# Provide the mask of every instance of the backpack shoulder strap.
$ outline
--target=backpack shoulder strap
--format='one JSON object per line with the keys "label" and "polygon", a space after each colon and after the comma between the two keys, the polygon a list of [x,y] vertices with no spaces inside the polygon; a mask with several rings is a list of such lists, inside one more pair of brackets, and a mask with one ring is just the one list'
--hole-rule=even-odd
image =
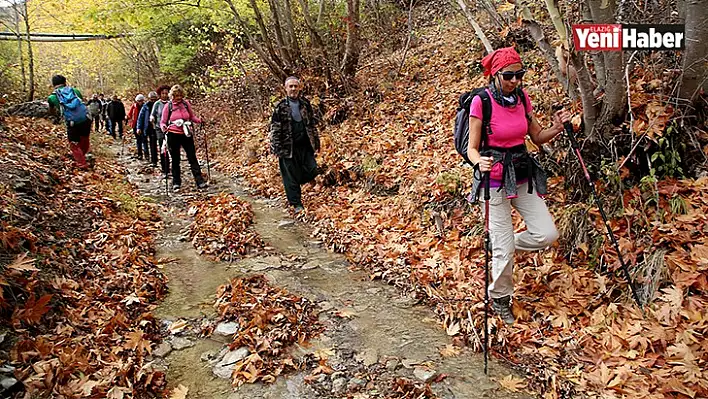
{"label": "backpack shoulder strap", "polygon": [[490,125],[492,113],[492,108],[491,99],[486,89],[483,89],[478,95],[482,102],[482,129],[481,146],[488,146],[488,135],[491,135]]}
{"label": "backpack shoulder strap", "polygon": [[527,104],[527,98],[525,93],[523,89],[521,88],[519,88],[519,98],[522,103],[524,108],[524,112],[527,119],[529,119]]}

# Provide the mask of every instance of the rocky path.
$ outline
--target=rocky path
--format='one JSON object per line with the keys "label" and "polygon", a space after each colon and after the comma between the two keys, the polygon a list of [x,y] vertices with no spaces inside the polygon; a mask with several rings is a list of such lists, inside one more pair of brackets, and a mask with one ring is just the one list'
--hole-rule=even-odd
{"label": "rocky path", "polygon": [[[270,255],[240,260],[232,263],[207,261],[197,254],[187,236],[187,229],[191,221],[184,203],[196,196],[192,188],[165,198],[164,181],[143,163],[124,157],[123,162],[129,172],[128,179],[138,185],[141,193],[165,204],[163,215],[166,227],[158,241],[157,257],[164,259],[163,268],[169,279],[170,294],[158,309],[157,316],[163,320],[167,336],[162,346],[155,351],[155,362],[165,367],[171,387],[181,385],[189,389],[188,398],[230,399],[251,398],[382,398],[387,396],[397,378],[429,382],[438,398],[516,398],[527,397],[507,391],[483,374],[481,355],[463,349],[457,356],[443,357],[439,351],[452,343],[432,311],[399,293],[395,288],[377,281],[369,281],[365,273],[350,270],[348,261],[341,255],[329,252],[309,236],[308,227],[292,220],[277,201],[256,199],[248,195],[238,183],[217,174],[207,193],[232,192],[252,204],[255,215],[255,229],[273,250]],[[235,277],[263,273],[273,285],[284,287],[317,303],[321,310],[319,317],[325,328],[324,334],[308,345],[292,347],[292,354],[296,359],[310,353],[326,354],[328,366],[335,372],[304,381],[309,371],[278,378],[274,384],[246,384],[234,390],[228,380],[217,376],[228,377],[234,360],[243,355],[223,349],[228,337],[217,334],[207,338],[198,338],[199,326],[215,318],[213,304],[217,287]],[[507,368],[491,360],[489,376],[499,379],[512,373]],[[184,174],[184,188],[194,183]],[[231,325],[220,325],[226,335]]]}

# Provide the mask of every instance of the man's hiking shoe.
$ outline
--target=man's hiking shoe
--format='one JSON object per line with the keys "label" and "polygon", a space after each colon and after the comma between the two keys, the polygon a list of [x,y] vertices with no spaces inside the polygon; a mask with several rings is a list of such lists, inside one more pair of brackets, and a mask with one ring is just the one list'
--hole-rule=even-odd
{"label": "man's hiking shoe", "polygon": [[515,320],[514,315],[513,315],[510,302],[511,298],[510,296],[506,296],[501,298],[493,298],[492,303],[492,307],[493,309],[507,325],[513,325]]}
{"label": "man's hiking shoe", "polygon": [[206,182],[201,182],[197,184],[197,186],[199,189],[203,189],[208,187],[208,183]]}
{"label": "man's hiking shoe", "polygon": [[181,186],[179,185],[173,185],[172,190],[173,188],[173,192],[178,192],[181,188]]}
{"label": "man's hiking shoe", "polygon": [[296,206],[294,209],[295,214],[297,215],[304,211],[305,210],[303,206]]}

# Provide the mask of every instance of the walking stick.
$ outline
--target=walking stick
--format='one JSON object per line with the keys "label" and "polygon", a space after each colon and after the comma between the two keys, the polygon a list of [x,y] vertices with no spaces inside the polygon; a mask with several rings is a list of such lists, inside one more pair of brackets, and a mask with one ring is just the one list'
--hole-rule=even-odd
{"label": "walking stick", "polygon": [[627,281],[632,293],[633,298],[643,313],[643,307],[641,302],[635,285],[632,279],[627,265],[623,257],[617,240],[609,224],[609,222],[595,189],[593,182],[582,158],[578,144],[573,132],[573,127],[570,122],[566,122],[564,126],[572,147],[578,159],[586,179],[590,186],[592,195],[599,210],[607,231],[607,233],[618,255],[619,260]]}
{"label": "walking stick", "polygon": [[209,183],[211,181],[210,170],[210,166],[209,155],[208,146],[207,135],[204,128],[204,123],[201,124],[201,129],[204,140],[205,150],[205,154],[207,165],[207,171],[208,179]]}
{"label": "walking stick", "polygon": [[169,197],[169,181],[170,165],[168,148],[167,139],[167,134],[168,133],[164,132],[164,139],[162,149],[163,155],[163,159],[165,163],[164,167],[165,167],[166,171],[165,176],[165,189],[166,197]]}
{"label": "walking stick", "polygon": [[490,191],[490,172],[486,172],[483,177],[484,181],[485,218],[485,231],[484,235],[485,257],[485,288],[484,311],[484,371],[485,375],[488,374],[488,355],[489,351],[488,320],[489,296],[488,288],[489,286],[489,274],[490,244],[489,215]]}

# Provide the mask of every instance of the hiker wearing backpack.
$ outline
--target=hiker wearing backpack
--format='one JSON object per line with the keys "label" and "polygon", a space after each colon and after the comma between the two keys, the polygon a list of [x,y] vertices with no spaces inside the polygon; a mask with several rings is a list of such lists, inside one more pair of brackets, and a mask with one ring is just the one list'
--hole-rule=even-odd
{"label": "hiker wearing backpack", "polygon": [[181,187],[180,152],[182,148],[185,150],[195,182],[200,190],[208,185],[204,180],[196,154],[193,134],[194,128],[193,124],[203,122],[194,114],[190,103],[186,100],[184,91],[180,85],[173,85],[169,93],[170,100],[163,108],[160,124],[161,130],[166,133],[169,150],[172,162],[173,191],[179,191]]}
{"label": "hiker wearing backpack", "polygon": [[[469,101],[469,137],[465,157],[475,168],[475,177],[470,201],[476,202],[482,183],[482,174],[489,173],[490,180],[489,221],[492,257],[491,283],[487,289],[492,300],[492,307],[505,323],[512,325],[515,321],[511,306],[513,291],[513,267],[515,250],[536,251],[550,246],[559,236],[551,215],[542,197],[546,194],[546,174],[538,161],[527,152],[525,142],[526,134],[539,147],[563,131],[563,123],[570,120],[570,114],[562,109],[553,115],[553,126],[543,130],[533,114],[533,108],[527,92],[520,87],[525,71],[520,56],[512,47],[496,50],[483,58],[484,75],[490,77],[489,86],[481,90],[475,90],[471,96],[464,99]],[[511,212],[513,206],[522,217],[527,229],[515,234]],[[458,136],[465,136],[456,132],[456,147],[458,144]],[[458,112],[458,122],[463,125],[465,120],[460,120]]]}
{"label": "hiker wearing backpack", "polygon": [[67,134],[71,150],[73,156],[77,167],[81,169],[88,169],[87,156],[89,156],[91,123],[87,108],[82,101],[82,96],[79,90],[66,85],[66,78],[61,75],[54,75],[52,78],[53,92],[48,98],[50,114],[54,114],[59,110],[61,116],[64,120],[67,128]]}
{"label": "hiker wearing backpack", "polygon": [[139,94],[135,97],[135,102],[131,106],[128,113],[128,120],[133,133],[136,139],[137,155],[137,159],[142,160],[143,158],[143,153],[145,153],[145,157],[147,160],[149,156],[148,141],[143,129],[142,133],[138,132],[137,127],[139,118],[139,114],[145,102],[145,95]]}
{"label": "hiker wearing backpack", "polygon": [[103,122],[104,127],[106,131],[106,133],[110,135],[111,130],[110,129],[110,120],[108,116],[108,105],[110,102],[110,100],[106,99],[103,93],[102,93],[98,95],[102,105],[102,107],[101,118]]}
{"label": "hiker wearing backpack", "polygon": [[97,134],[100,130],[101,114],[103,109],[103,105],[97,94],[94,94],[87,104],[87,107],[89,111],[90,116],[94,123],[94,130]]}
{"label": "hiker wearing backpack", "polygon": [[145,137],[145,158],[150,161],[153,167],[157,166],[158,154],[156,133],[153,125],[150,121],[150,115],[155,104],[158,99],[158,95],[154,90],[148,94],[148,100],[142,107],[139,114],[136,134]]}
{"label": "hiker wearing backpack", "polygon": [[169,101],[169,96],[170,86],[166,85],[158,87],[157,92],[159,99],[155,102],[150,115],[150,122],[156,132],[158,151],[159,149],[161,169],[164,177],[166,180],[169,174],[170,167],[169,152],[166,143],[166,136],[160,127],[160,123],[164,107]]}
{"label": "hiker wearing backpack", "polygon": [[277,103],[273,112],[270,124],[270,151],[279,158],[279,166],[288,203],[293,206],[296,214],[304,210],[301,197],[301,185],[312,181],[318,173],[318,167],[314,154],[321,148],[312,107],[309,101],[301,95],[301,86],[299,78],[290,76],[285,81],[286,97]]}
{"label": "hiker wearing backpack", "polygon": [[126,118],[125,106],[122,101],[120,101],[117,95],[113,95],[110,103],[108,104],[107,109],[108,117],[110,121],[110,134],[115,140],[116,136],[115,130],[117,126],[119,134],[119,138],[123,139],[123,123]]}

